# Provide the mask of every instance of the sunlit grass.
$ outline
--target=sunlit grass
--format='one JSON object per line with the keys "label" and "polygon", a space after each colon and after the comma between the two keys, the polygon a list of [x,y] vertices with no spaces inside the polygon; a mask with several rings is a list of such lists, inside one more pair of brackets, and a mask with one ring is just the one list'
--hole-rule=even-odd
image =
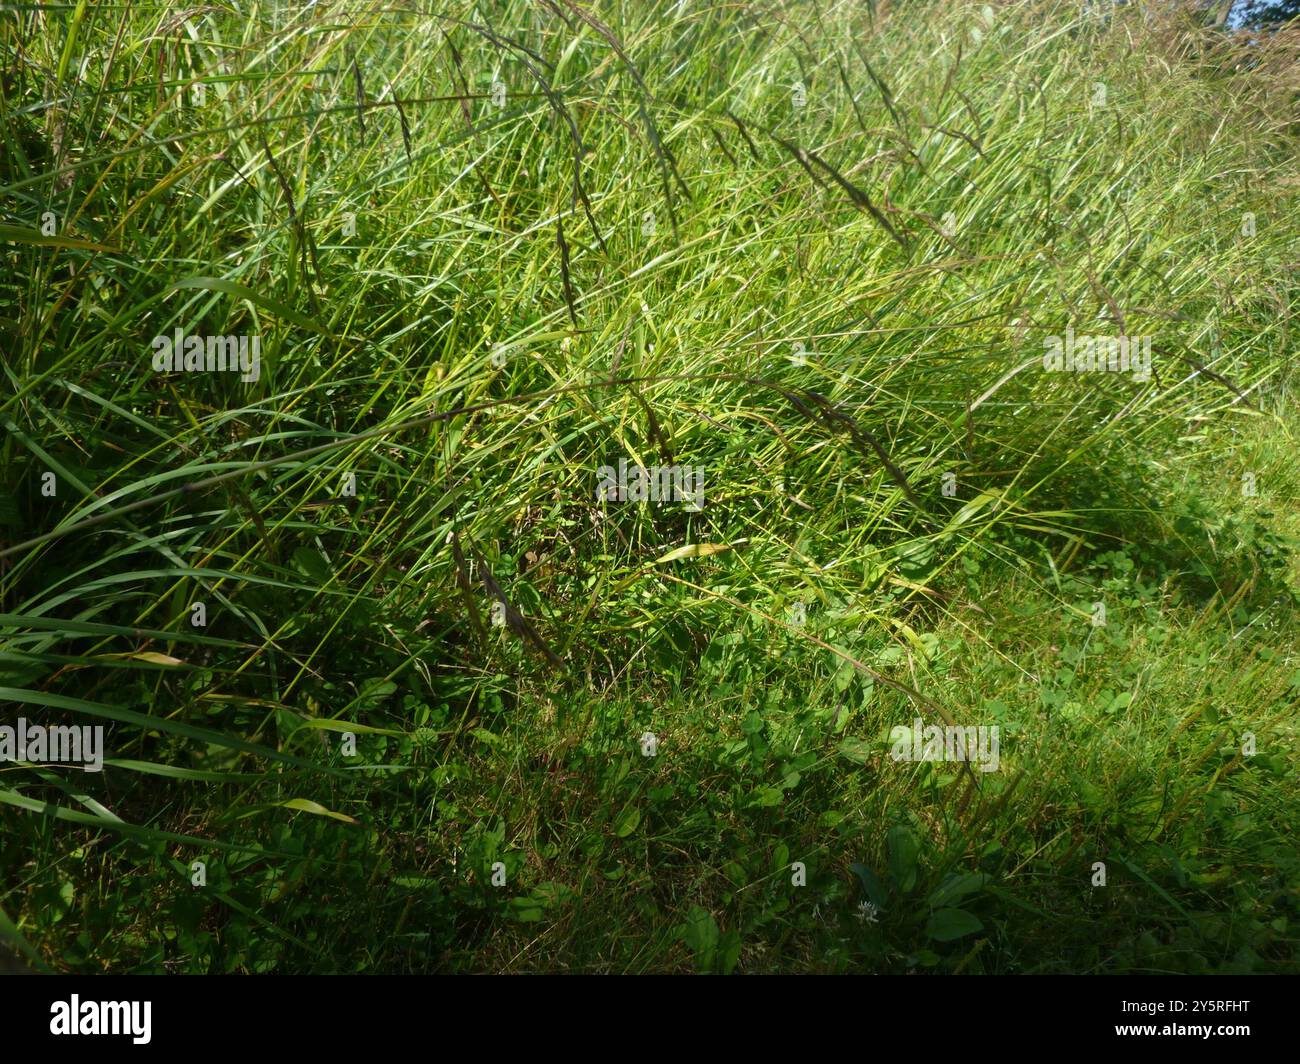
{"label": "sunlit grass", "polygon": [[[5,13],[0,188],[3,483],[0,487],[0,693],[9,716],[109,724],[110,761],[102,777],[29,765],[1,769],[0,931],[56,970],[519,970],[1279,970],[1293,967],[1300,863],[1283,825],[1295,813],[1293,569],[1281,535],[1295,532],[1293,310],[1296,301],[1295,34],[1246,46],[1180,17],[1127,8],[1081,21],[1076,4],[573,5],[432,13],[355,3]],[[1004,767],[982,778],[889,760],[889,728],[917,716],[1004,728]],[[260,375],[152,372],[150,340],[176,331],[260,337]],[[706,506],[597,502],[597,469],[619,461],[703,469]],[[1153,376],[1044,372],[1045,339],[1073,333],[1151,337]],[[974,914],[981,928],[949,939],[935,911]],[[873,889],[887,896],[879,924],[855,919]],[[1235,756],[1246,730],[1262,752]]]}

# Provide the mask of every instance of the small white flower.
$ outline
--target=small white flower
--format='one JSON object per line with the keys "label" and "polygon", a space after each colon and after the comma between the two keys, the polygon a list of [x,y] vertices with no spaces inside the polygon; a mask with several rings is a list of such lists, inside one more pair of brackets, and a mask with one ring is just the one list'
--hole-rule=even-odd
{"label": "small white flower", "polygon": [[878,910],[874,904],[869,901],[863,901],[859,903],[856,918],[860,921],[865,921],[872,924],[876,924],[878,915],[882,910]]}

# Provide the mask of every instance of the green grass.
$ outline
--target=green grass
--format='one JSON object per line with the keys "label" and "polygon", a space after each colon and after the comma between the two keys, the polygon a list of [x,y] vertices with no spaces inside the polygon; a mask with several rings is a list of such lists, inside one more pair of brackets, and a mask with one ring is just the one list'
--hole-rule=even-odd
{"label": "green grass", "polygon": [[[72,972],[608,971],[1295,972],[1300,908],[1296,767],[1297,407],[1292,385],[1297,284],[1297,30],[1249,44],[1179,13],[1082,16],[1076,5],[600,3],[420,10],[362,3],[9,10],[0,22],[0,370],[0,719],[107,725],[108,763],[102,775],[27,763],[0,766],[0,933],[35,965]],[[890,728],[920,717],[1002,729],[998,772],[891,760]],[[175,331],[260,337],[259,376],[153,372],[150,339]],[[1151,337],[1154,377],[1044,372],[1044,341],[1066,332]],[[618,461],[704,470],[705,506],[597,502],[598,468]]]}

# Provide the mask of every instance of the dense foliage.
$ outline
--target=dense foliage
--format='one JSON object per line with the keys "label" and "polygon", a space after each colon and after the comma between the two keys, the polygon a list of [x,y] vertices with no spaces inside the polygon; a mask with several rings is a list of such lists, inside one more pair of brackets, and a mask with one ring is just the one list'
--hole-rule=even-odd
{"label": "dense foliage", "polygon": [[[421,5],[248,3],[30,7],[0,21],[0,369],[0,719],[106,727],[103,772],[29,763],[0,766],[0,931],[32,964],[64,971],[1295,971],[1300,910],[1296,767],[1296,408],[1297,30],[1249,41],[1206,25],[1196,6],[1079,4],[575,2]],[[891,757],[891,729],[918,719],[1000,728],[999,770]],[[601,470],[621,462],[702,473],[703,505],[598,498]],[[1053,337],[1145,337],[1151,373],[1048,370]],[[256,372],[155,369],[160,352],[193,335],[256,340]]]}

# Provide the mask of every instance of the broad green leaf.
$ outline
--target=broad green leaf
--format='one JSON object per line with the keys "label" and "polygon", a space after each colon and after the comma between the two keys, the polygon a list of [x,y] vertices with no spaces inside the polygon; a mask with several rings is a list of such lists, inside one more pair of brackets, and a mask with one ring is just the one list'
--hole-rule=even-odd
{"label": "broad green leaf", "polygon": [[507,913],[511,919],[521,922],[537,922],[542,920],[545,914],[545,908],[542,902],[532,895],[512,897],[507,904]]}
{"label": "broad green leaf", "polygon": [[871,743],[861,739],[849,738],[842,741],[838,750],[840,756],[859,764],[868,764],[874,755],[875,751]]}
{"label": "broad green leaf", "polygon": [[872,870],[863,864],[855,862],[849,866],[861,883],[869,901],[879,909],[883,910],[886,906],[888,898],[886,891],[878,878]]}
{"label": "broad green leaf", "polygon": [[737,930],[731,929],[721,934],[717,950],[718,969],[721,974],[728,975],[733,972],[739,959],[742,942],[740,934]]}
{"label": "broad green leaf", "polygon": [[292,558],[294,564],[307,576],[321,585],[328,584],[332,579],[334,575],[325,557],[317,550],[311,548],[300,546],[293,551]]}
{"label": "broad green leaf", "polygon": [[934,909],[948,906],[969,894],[982,890],[989,880],[987,874],[975,872],[971,873],[949,875],[930,895],[929,902]]}
{"label": "broad green leaf", "polygon": [[887,837],[887,845],[891,875],[899,892],[905,894],[911,891],[915,885],[917,877],[917,859],[919,850],[916,838],[909,829],[901,825],[896,825],[889,830]]}
{"label": "broad green leaf", "polygon": [[684,927],[684,941],[694,953],[698,971],[705,972],[712,970],[720,935],[718,926],[712,915],[706,910],[698,906],[692,906],[687,915]]}
{"label": "broad green leaf", "polygon": [[926,932],[931,939],[938,942],[946,942],[955,940],[983,929],[983,924],[976,916],[963,910],[954,908],[944,908],[933,913],[927,924]]}
{"label": "broad green leaf", "polygon": [[634,806],[628,806],[615,818],[614,826],[616,837],[623,838],[629,836],[636,828],[640,822],[641,816],[640,810]]}

